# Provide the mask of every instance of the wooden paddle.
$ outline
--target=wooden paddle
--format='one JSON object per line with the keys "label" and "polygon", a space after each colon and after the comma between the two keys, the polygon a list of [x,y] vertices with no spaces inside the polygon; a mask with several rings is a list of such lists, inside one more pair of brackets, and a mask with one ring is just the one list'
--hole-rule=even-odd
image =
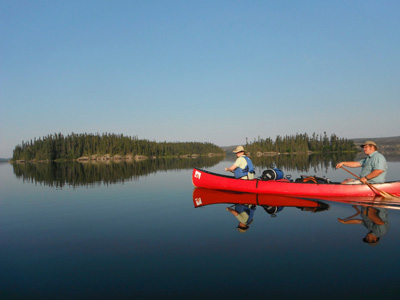
{"label": "wooden paddle", "polygon": [[[374,191],[379,193],[382,197],[389,198],[393,198],[393,197],[397,198],[397,196],[390,193],[385,192],[377,188],[371,184],[367,182],[364,183]],[[340,167],[349,173],[354,176],[361,181],[361,178],[351,172],[343,167],[343,166]]]}

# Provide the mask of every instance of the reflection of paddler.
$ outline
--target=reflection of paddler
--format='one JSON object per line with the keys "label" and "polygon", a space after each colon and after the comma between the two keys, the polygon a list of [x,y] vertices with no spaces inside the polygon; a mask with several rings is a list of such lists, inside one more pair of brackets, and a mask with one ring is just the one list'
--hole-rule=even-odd
{"label": "reflection of paddler", "polygon": [[[343,224],[361,224],[365,226],[369,231],[365,237],[363,238],[363,242],[367,243],[371,245],[377,245],[379,242],[381,237],[387,233],[388,227],[388,222],[387,209],[369,206],[365,207],[366,206],[361,206],[361,210],[355,205],[352,206],[356,210],[356,214],[344,219],[337,218],[339,219],[337,220]],[[361,219],[352,219],[359,215],[361,215]]]}
{"label": "reflection of paddler", "polygon": [[253,221],[254,214],[256,209],[256,206],[252,205],[240,204],[236,204],[234,205],[226,208],[226,210],[233,214],[237,219],[239,222],[237,228],[240,232],[244,232],[248,230],[249,226]]}

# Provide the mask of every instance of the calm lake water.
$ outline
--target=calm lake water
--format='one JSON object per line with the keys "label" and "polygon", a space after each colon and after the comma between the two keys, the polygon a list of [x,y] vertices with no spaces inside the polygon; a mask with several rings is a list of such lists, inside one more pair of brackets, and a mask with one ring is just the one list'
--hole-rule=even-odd
{"label": "calm lake water", "polygon": [[[285,207],[273,216],[260,206],[256,207],[253,222],[244,234],[236,229],[238,221],[226,209],[230,204],[214,204],[197,207],[190,175],[194,166],[221,173],[234,162],[232,157],[223,159],[167,161],[111,164],[39,164],[27,166],[0,163],[0,299],[166,299],[373,299],[399,299],[400,260],[397,256],[400,246],[400,205],[387,208],[388,230],[382,237],[378,245],[370,246],[362,241],[369,229],[360,224],[342,224],[337,221],[355,214],[356,210],[350,204],[322,201],[330,208],[315,213],[304,207]],[[349,177],[345,171],[331,168],[337,162],[319,163],[307,161],[311,164],[292,167],[284,165],[281,170],[295,178],[303,174],[325,176],[336,182]],[[390,159],[387,181],[400,179],[400,159]],[[261,164],[257,169],[258,176],[265,167]]]}

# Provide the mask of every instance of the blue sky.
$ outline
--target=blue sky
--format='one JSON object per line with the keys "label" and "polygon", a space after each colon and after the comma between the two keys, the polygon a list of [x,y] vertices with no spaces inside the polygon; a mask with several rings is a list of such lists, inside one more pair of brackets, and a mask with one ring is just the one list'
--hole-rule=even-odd
{"label": "blue sky", "polygon": [[398,136],[400,103],[400,1],[322,1],[217,1],[74,1],[22,1],[0,0],[0,157],[11,157],[14,147],[24,141],[54,133],[117,133],[157,141],[207,141],[221,146],[242,144],[255,138],[302,133],[326,133],[348,138]]}

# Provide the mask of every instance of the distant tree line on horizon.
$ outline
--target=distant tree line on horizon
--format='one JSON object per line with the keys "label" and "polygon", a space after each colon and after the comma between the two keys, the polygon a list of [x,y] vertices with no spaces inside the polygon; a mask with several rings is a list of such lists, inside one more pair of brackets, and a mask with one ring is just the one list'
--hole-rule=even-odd
{"label": "distant tree line on horizon", "polygon": [[258,140],[246,144],[246,151],[247,151],[254,155],[258,152],[264,153],[267,152],[290,153],[297,153],[312,152],[316,153],[337,152],[357,152],[357,149],[353,141],[343,138],[339,138],[333,133],[329,138],[325,131],[323,136],[315,133],[310,136],[306,133],[303,134],[289,135],[282,137],[278,135],[275,140],[268,138],[263,139],[259,137]]}
{"label": "distant tree line on horizon", "polygon": [[200,154],[201,155],[211,153],[222,154],[223,150],[219,147],[211,143],[189,142],[157,142],[144,139],[139,139],[135,136],[133,137],[115,134],[105,133],[101,134],[77,134],[73,133],[66,136],[60,133],[56,134],[50,134],[45,137],[24,142],[16,146],[13,152],[13,161],[22,160],[28,161],[35,160],[47,160],[51,161],[60,160],[71,160],[86,156],[99,155],[99,156],[108,154],[112,156],[116,155],[127,156],[125,155],[140,156],[167,157],[172,156]]}

